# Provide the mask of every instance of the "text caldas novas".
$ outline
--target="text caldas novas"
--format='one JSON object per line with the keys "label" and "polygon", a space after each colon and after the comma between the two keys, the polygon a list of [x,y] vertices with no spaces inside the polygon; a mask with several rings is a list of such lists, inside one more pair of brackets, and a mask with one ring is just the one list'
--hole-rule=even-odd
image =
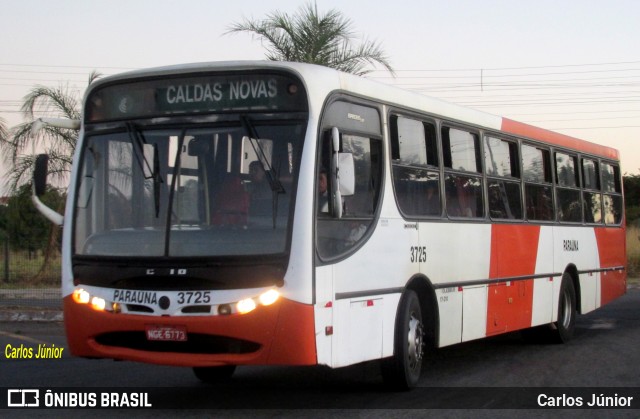
{"label": "text caldas novas", "polygon": [[278,85],[276,79],[255,79],[253,80],[236,80],[225,83],[219,82],[211,83],[183,84],[171,85],[166,88],[166,103],[174,105],[189,103],[200,103],[254,99],[276,98],[278,91]]}

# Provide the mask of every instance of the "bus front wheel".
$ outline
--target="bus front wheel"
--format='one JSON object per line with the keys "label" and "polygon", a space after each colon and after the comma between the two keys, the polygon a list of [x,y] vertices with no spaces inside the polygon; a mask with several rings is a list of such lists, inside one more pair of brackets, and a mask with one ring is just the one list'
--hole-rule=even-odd
{"label": "bus front wheel", "polygon": [[218,383],[224,381],[228,379],[232,376],[235,371],[236,367],[235,365],[225,365],[227,366],[207,367],[194,367],[193,371],[196,377],[200,380],[206,383]]}
{"label": "bus front wheel", "polygon": [[424,353],[424,328],[420,304],[416,293],[412,290],[407,290],[402,298],[396,321],[394,341],[394,355],[382,361],[382,373],[385,384],[394,389],[405,390],[415,386],[419,381]]}

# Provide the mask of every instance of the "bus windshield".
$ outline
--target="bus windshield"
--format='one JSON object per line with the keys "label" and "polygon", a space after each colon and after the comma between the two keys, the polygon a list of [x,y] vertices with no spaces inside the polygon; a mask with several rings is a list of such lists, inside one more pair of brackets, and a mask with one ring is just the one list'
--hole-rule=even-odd
{"label": "bus windshield", "polygon": [[286,252],[299,161],[305,130],[305,122],[300,119],[274,119],[274,115],[257,117],[253,115],[224,118],[229,121],[210,125],[165,125],[161,128],[126,123],[118,124],[116,129],[90,131],[85,139],[81,160],[78,189],[76,193],[74,225],[74,254],[86,256],[158,257],[202,257],[282,254]]}

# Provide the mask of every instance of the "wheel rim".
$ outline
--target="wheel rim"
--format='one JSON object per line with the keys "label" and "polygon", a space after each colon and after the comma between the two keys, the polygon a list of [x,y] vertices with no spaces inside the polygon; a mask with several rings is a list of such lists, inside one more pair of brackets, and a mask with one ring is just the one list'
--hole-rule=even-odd
{"label": "wheel rim", "polygon": [[572,305],[571,297],[569,291],[565,289],[562,295],[560,311],[561,309],[561,317],[560,322],[561,326],[565,329],[569,328],[571,323]]}
{"label": "wheel rim", "polygon": [[409,322],[408,339],[408,365],[411,370],[415,370],[418,368],[423,357],[423,348],[424,344],[423,335],[423,327],[421,321],[416,317],[414,313],[411,313]]}

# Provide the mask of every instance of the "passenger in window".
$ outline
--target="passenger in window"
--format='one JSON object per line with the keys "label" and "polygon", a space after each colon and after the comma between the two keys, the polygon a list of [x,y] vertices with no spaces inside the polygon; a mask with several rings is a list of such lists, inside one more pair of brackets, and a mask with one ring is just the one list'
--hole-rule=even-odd
{"label": "passenger in window", "polygon": [[257,196],[268,197],[271,195],[271,190],[268,182],[266,178],[266,173],[264,168],[261,162],[257,161],[252,161],[249,167],[249,172],[250,178],[249,191],[253,196]]}
{"label": "passenger in window", "polygon": [[471,209],[465,205],[461,204],[460,199],[456,196],[447,196],[447,212],[449,216],[456,217],[472,217],[473,215]]}
{"label": "passenger in window", "polygon": [[212,225],[246,225],[249,205],[249,196],[245,190],[239,177],[233,174],[229,174],[215,195],[214,204],[214,211],[212,215]]}
{"label": "passenger in window", "polygon": [[474,216],[474,212],[471,207],[470,202],[471,198],[468,191],[465,188],[465,183],[466,179],[461,177],[455,177],[451,176],[447,181],[446,200],[447,215],[454,217],[463,217],[470,218]]}
{"label": "passenger in window", "polygon": [[247,187],[250,198],[249,211],[251,215],[264,215],[269,213],[272,197],[272,192],[266,177],[265,169],[260,161],[252,161],[249,167],[250,182]]}
{"label": "passenger in window", "polygon": [[328,198],[328,188],[327,169],[322,168],[319,174],[318,181],[318,201],[317,203],[318,207],[318,211],[322,213],[329,213]]}
{"label": "passenger in window", "polygon": [[490,187],[494,185],[490,185],[489,192],[489,204],[490,216],[493,218],[503,219],[508,218],[507,213],[505,207],[505,203],[499,189],[499,185],[495,183],[495,187]]}
{"label": "passenger in window", "polygon": [[439,194],[437,188],[437,183],[427,182],[425,207],[427,215],[440,215],[440,203]]}

